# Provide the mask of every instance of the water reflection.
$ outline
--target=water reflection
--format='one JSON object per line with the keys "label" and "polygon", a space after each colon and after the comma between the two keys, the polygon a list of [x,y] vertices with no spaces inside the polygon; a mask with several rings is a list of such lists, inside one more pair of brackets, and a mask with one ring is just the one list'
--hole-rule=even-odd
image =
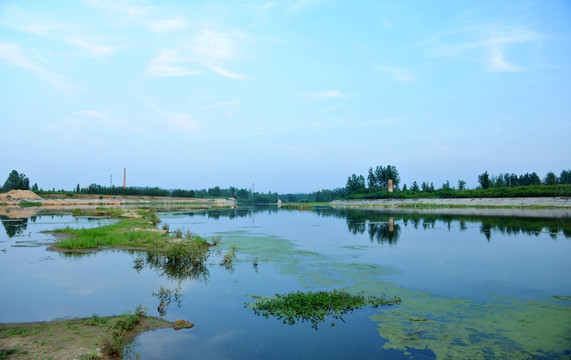
{"label": "water reflection", "polygon": [[179,259],[179,261],[172,261],[167,257],[157,252],[148,251],[144,256],[140,254],[135,258],[133,268],[139,272],[146,267],[150,268],[159,274],[165,276],[170,280],[180,282],[186,280],[193,280],[206,283],[208,282],[209,274],[209,270],[205,262],[206,261],[196,261],[193,259]]}
{"label": "water reflection", "polygon": [[353,234],[362,234],[367,231],[372,241],[382,244],[396,244],[401,232],[401,224],[405,227],[411,226],[415,229],[422,229],[427,230],[443,226],[449,230],[453,227],[458,227],[460,231],[466,231],[469,226],[479,227],[486,240],[490,241],[494,232],[504,235],[518,235],[522,234],[537,236],[543,232],[547,232],[552,239],[557,239],[558,234],[562,234],[567,238],[571,238],[571,223],[570,218],[547,218],[488,216],[475,216],[446,214],[397,212],[391,211],[371,211],[365,210],[317,208],[313,211],[320,216],[342,218],[346,219],[348,230]]}
{"label": "water reflection", "polygon": [[186,215],[192,217],[206,217],[210,219],[230,218],[228,219],[255,217],[256,214],[276,214],[279,210],[277,206],[258,206],[254,207],[241,207],[234,209],[215,209],[203,211],[185,212],[179,212],[178,214],[182,215]]}
{"label": "water reflection", "polygon": [[12,238],[16,236],[21,236],[27,228],[28,224],[28,219],[35,223],[36,219],[36,215],[29,218],[9,218],[6,216],[0,215],[0,219],[9,238]]}

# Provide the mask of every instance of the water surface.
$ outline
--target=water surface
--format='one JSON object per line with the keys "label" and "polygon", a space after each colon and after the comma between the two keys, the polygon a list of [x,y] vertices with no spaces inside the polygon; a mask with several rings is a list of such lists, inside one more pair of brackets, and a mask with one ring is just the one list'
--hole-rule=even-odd
{"label": "water surface", "polygon": [[[64,317],[119,314],[142,303],[150,315],[159,315],[157,293],[161,287],[179,295],[178,301],[171,299],[164,316],[167,320],[186,319],[196,324],[193,329],[177,331],[166,329],[149,332],[138,337],[131,351],[146,359],[182,358],[192,356],[200,358],[390,358],[556,358],[570,356],[571,330],[570,302],[571,288],[571,228],[569,218],[497,217],[322,209],[311,211],[291,211],[270,207],[159,214],[172,230],[180,228],[205,236],[221,236],[221,242],[201,273],[172,273],[148,266],[134,269],[135,259],[145,257],[140,252],[108,251],[82,256],[48,252],[45,244],[55,241],[53,236],[39,231],[65,226],[86,227],[103,225],[113,220],[40,215],[26,220],[1,218],[6,232],[0,232],[0,285],[9,291],[0,296],[0,322],[38,321]],[[328,319],[314,330],[309,323],[283,324],[278,319],[259,317],[246,305],[259,297],[281,292],[344,289],[348,292],[402,297],[402,305],[383,308],[358,310],[340,320]],[[233,245],[237,246],[237,257],[230,269],[219,265],[222,255]]]}

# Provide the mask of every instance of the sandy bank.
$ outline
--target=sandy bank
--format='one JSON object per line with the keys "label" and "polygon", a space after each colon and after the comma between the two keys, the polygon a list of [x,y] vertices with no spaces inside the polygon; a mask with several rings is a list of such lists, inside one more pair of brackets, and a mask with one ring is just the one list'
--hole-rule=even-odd
{"label": "sandy bank", "polygon": [[[171,207],[184,206],[205,208],[226,207],[232,207],[236,206],[236,202],[234,198],[226,199],[186,198],[178,197],[144,196],[97,195],[81,194],[73,194],[73,196],[69,196],[58,194],[51,194],[41,197],[29,190],[12,190],[7,193],[0,193],[0,215],[6,216],[12,218],[20,218],[26,215],[30,216],[40,212],[66,211],[70,211],[77,208],[82,209],[92,209],[98,207],[120,207],[166,205]],[[28,205],[23,208],[22,205]]]}

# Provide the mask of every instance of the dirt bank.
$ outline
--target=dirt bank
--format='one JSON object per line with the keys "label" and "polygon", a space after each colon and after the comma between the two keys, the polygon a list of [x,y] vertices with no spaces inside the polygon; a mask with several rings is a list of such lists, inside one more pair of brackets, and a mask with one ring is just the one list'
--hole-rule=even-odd
{"label": "dirt bank", "polygon": [[[74,319],[69,319],[45,322],[16,323],[0,324],[0,358],[15,359],[112,359],[114,354],[110,349],[114,343],[112,327],[118,317],[99,317],[95,314],[92,318]],[[133,329],[122,335],[121,344],[127,344],[136,336],[147,331],[162,328],[172,327],[172,323],[159,318],[139,316],[138,322]]]}
{"label": "dirt bank", "polygon": [[184,206],[188,208],[204,208],[235,207],[237,202],[233,198],[225,199],[167,197],[157,196],[130,196],[108,195],[72,194],[47,194],[42,197],[29,190],[12,190],[7,193],[0,193],[0,215],[6,216],[12,218],[20,218],[19,213],[26,214],[32,214],[57,211],[70,211],[77,208],[82,209],[92,209],[98,207],[160,206],[175,207]]}

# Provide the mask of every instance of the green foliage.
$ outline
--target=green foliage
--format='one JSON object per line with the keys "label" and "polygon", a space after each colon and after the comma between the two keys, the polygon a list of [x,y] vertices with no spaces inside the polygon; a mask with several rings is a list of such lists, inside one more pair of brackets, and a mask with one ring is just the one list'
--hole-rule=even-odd
{"label": "green foliage", "polygon": [[478,176],[478,180],[481,189],[488,189],[490,186],[490,179],[489,175],[487,171],[484,172],[484,173]]}
{"label": "green foliage", "polygon": [[374,307],[400,304],[401,299],[397,297],[391,299],[387,299],[380,297],[357,295],[352,295],[346,292],[338,290],[333,291],[301,292],[294,292],[283,295],[277,294],[273,297],[268,299],[260,300],[253,304],[253,310],[256,315],[266,317],[275,316],[285,324],[293,325],[298,321],[310,321],[313,328],[317,330],[318,324],[324,321],[327,316],[344,321],[341,316],[366,306],[370,306]]}
{"label": "green foliage", "polygon": [[102,247],[129,247],[152,248],[165,246],[166,238],[158,232],[144,230],[147,229],[155,229],[146,218],[136,219],[123,219],[116,224],[90,229],[74,229],[67,227],[54,232],[64,233],[73,236],[69,238],[58,243],[57,247],[61,249],[96,249]]}
{"label": "green foliage", "polygon": [[138,305],[134,312],[127,311],[122,315],[116,318],[112,323],[110,329],[112,333],[112,340],[110,345],[109,354],[113,357],[119,357],[122,352],[124,345],[123,341],[126,333],[134,329],[136,325],[140,322],[140,317],[145,316],[146,310],[140,305]]}
{"label": "green foliage", "polygon": [[81,209],[77,208],[76,208],[72,211],[72,215],[75,216],[82,216],[83,213]]}
{"label": "green foliage", "polygon": [[231,250],[226,253],[223,258],[220,264],[221,265],[227,267],[231,267],[232,265],[233,260],[236,254],[237,247],[238,246],[234,244],[231,246]]}
{"label": "green foliage", "polygon": [[29,181],[28,177],[24,174],[19,174],[16,170],[12,170],[4,184],[2,188],[2,192],[7,192],[11,190],[29,190]]}
{"label": "green foliage", "polygon": [[20,208],[21,207],[41,207],[42,205],[42,203],[40,202],[31,202],[23,201],[19,203]]}

